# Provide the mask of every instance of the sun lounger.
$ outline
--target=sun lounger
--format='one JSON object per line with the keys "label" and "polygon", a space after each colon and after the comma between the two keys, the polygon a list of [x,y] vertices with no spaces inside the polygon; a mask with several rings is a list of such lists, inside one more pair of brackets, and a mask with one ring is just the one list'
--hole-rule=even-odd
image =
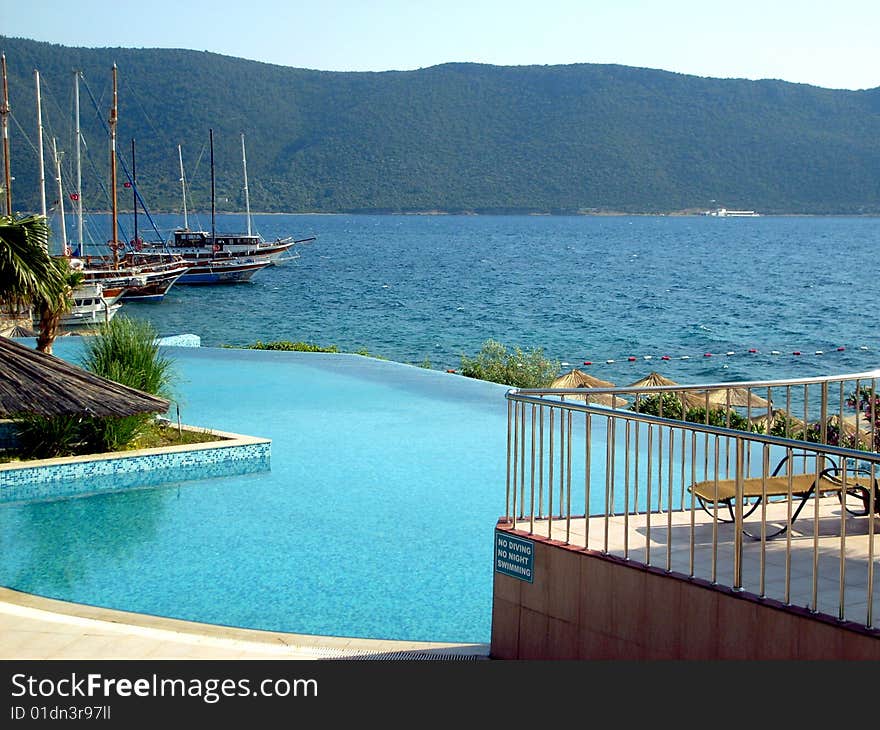
{"label": "sun lounger", "polygon": [[[766,478],[754,477],[744,479],[742,485],[743,503],[743,519],[749,517],[760,505],[765,498],[769,502],[786,500],[790,497],[799,500],[789,523],[765,537],[769,539],[782,535],[796,520],[809,498],[817,494],[836,493],[842,505],[851,514],[861,516],[869,514],[871,494],[874,493],[874,510],[880,514],[880,491],[876,480],[865,469],[829,467],[818,473],[780,474],[786,462],[787,456],[777,466],[772,474]],[[735,522],[735,516],[737,483],[735,479],[712,479],[692,484],[689,489],[704,510],[714,517],[716,503],[727,508],[731,519],[719,518],[722,522]],[[852,509],[847,502],[847,495],[853,496],[862,503],[862,509]],[[761,535],[756,535],[744,530],[744,534],[754,539],[761,539]]]}

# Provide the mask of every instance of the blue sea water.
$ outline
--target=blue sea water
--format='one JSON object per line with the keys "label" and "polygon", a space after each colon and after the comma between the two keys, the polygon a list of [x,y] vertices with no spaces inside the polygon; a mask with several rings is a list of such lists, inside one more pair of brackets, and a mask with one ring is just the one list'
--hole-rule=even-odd
{"label": "blue sea water", "polygon": [[[254,227],[265,236],[318,237],[314,242],[299,247],[299,260],[259,272],[248,285],[223,289],[176,286],[160,304],[126,304],[123,313],[152,320],[162,334],[197,333],[205,345],[244,345],[260,340],[302,340],[416,364],[429,361],[436,370],[459,367],[462,354],[474,355],[488,338],[528,350],[540,347],[549,358],[584,368],[622,386],[655,369],[681,383],[800,376],[874,368],[878,339],[872,311],[880,218],[796,217],[735,218],[639,216],[624,217],[472,216],[254,216]],[[245,229],[243,217],[219,216],[217,229]],[[158,227],[176,225],[176,217],[158,216]]]}
{"label": "blue sea water", "polygon": [[[272,473],[181,483],[127,493],[0,508],[0,583],[71,600],[212,622],[298,632],[421,640],[487,642],[491,623],[492,528],[504,508],[506,415],[503,387],[445,374],[490,337],[562,360],[624,385],[655,369],[682,383],[861,371],[877,367],[872,284],[880,218],[474,217],[420,216],[257,216],[254,223],[263,235],[317,236],[296,261],[262,271],[247,285],[203,288],[178,286],[159,304],[126,304],[123,313],[151,320],[162,335],[195,333],[205,349],[174,348],[183,421],[272,438]],[[417,365],[429,358],[434,371],[360,358],[217,348],[278,339],[304,340]],[[76,360],[79,338],[61,338],[57,354]],[[219,228],[244,228],[244,220],[221,218]]]}

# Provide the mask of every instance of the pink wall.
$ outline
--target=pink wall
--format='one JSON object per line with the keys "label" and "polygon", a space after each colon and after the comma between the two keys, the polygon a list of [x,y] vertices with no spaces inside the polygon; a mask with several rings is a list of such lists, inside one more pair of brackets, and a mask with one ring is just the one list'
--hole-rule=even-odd
{"label": "pink wall", "polygon": [[490,657],[497,659],[584,660],[610,659],[631,660],[672,659],[769,659],[880,660],[880,631],[869,632],[862,627],[812,615],[806,611],[698,580],[529,536],[524,532],[499,529],[495,532],[517,535],[535,542],[533,584],[495,571]]}

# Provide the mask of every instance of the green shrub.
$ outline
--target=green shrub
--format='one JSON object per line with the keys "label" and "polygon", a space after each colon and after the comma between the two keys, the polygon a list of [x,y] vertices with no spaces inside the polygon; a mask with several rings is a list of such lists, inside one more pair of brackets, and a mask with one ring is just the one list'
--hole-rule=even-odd
{"label": "green shrub", "polygon": [[82,437],[81,432],[81,419],[77,416],[61,416],[49,417],[32,414],[20,414],[12,418],[16,437],[16,449],[21,457],[31,459],[43,459],[74,455],[81,452]]}
{"label": "green shrub", "polygon": [[328,347],[320,346],[312,343],[308,343],[299,341],[295,342],[287,341],[276,341],[264,343],[262,341],[258,341],[247,347],[250,349],[284,351],[314,352],[333,353],[339,353],[337,345],[332,345]]}
{"label": "green shrub", "polygon": [[[660,394],[656,394],[640,397],[632,406],[632,410],[642,413],[678,420],[682,419],[682,399],[672,393],[663,393],[661,398]],[[661,412],[661,403],[662,405],[662,415]]]}
{"label": "green shrub", "polygon": [[[169,398],[173,378],[172,361],[160,354],[157,333],[152,324],[146,321],[117,316],[108,323],[102,325],[97,336],[87,343],[82,363],[84,368],[96,374],[127,386],[155,395]],[[153,420],[153,414],[146,413],[116,418],[84,418],[80,427],[82,446],[88,452],[118,451],[125,448],[146,431]]]}
{"label": "green shrub", "polygon": [[748,419],[733,409],[713,408],[708,411],[708,421],[705,407],[699,406],[689,408],[683,413],[682,399],[673,393],[662,393],[662,415],[660,411],[661,397],[658,393],[639,398],[637,406],[633,404],[632,409],[642,413],[678,420],[734,429],[738,430],[758,432],[763,430],[763,426],[749,423]]}
{"label": "green shrub", "polygon": [[157,333],[152,324],[146,321],[117,316],[108,323],[102,324],[97,335],[86,342],[85,353],[82,360],[82,366],[93,373],[151,394],[170,398],[170,389],[173,378],[172,361],[160,354]]}
{"label": "green shrub", "polygon": [[499,383],[519,388],[538,388],[549,387],[560,371],[560,363],[546,358],[541,348],[525,352],[518,346],[511,352],[501,343],[491,339],[484,343],[481,350],[475,357],[461,356],[461,374],[467,377]]}
{"label": "green shrub", "polygon": [[747,431],[755,430],[750,425],[748,419],[733,409],[727,410],[723,408],[713,408],[708,411],[708,421],[705,407],[700,406],[688,409],[685,418],[686,421],[704,424],[708,423],[709,425]]}

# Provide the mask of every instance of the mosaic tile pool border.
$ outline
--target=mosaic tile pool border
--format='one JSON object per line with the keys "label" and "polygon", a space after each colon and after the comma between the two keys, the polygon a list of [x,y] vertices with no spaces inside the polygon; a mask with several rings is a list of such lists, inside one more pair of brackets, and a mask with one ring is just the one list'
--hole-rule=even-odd
{"label": "mosaic tile pool border", "polygon": [[47,500],[155,486],[167,483],[261,472],[270,470],[271,440],[218,431],[210,431],[224,440],[195,444],[130,451],[118,453],[56,458],[37,461],[0,464],[0,503]]}

